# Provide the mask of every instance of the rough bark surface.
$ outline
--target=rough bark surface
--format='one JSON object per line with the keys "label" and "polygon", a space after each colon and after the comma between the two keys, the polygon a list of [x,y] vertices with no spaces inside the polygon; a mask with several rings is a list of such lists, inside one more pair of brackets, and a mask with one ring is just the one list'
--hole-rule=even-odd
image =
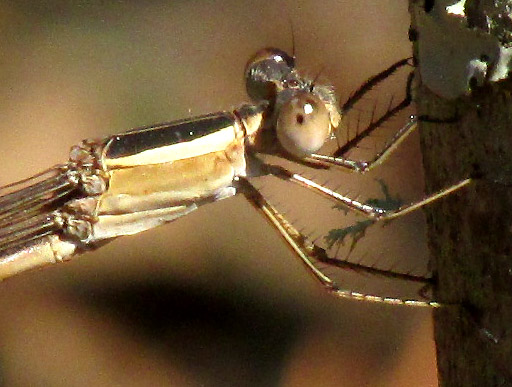
{"label": "rough bark surface", "polygon": [[448,307],[436,310],[434,314],[439,376],[441,386],[489,386],[512,385],[512,187],[486,180],[486,177],[499,180],[503,172],[509,180],[511,175],[507,173],[512,165],[512,100],[509,86],[505,84],[483,90],[472,97],[469,103],[462,101],[448,104],[422,87],[418,97],[419,113],[437,117],[448,117],[458,109],[461,119],[453,125],[421,124],[421,138],[427,191],[432,192],[476,172],[484,175],[484,180],[428,208],[427,215],[430,248],[437,277],[436,298],[445,302],[462,304],[460,307]]}
{"label": "rough bark surface", "polygon": [[508,80],[484,86],[475,90],[468,96],[449,101],[434,95],[417,76],[418,85],[416,99],[418,114],[441,119],[455,116],[459,117],[454,124],[421,123],[420,130],[427,192],[432,192],[475,174],[483,177],[474,184],[426,209],[432,262],[437,280],[435,295],[438,300],[459,305],[437,309],[434,314],[435,337],[437,350],[439,381],[441,386],[512,386],[512,82]]}

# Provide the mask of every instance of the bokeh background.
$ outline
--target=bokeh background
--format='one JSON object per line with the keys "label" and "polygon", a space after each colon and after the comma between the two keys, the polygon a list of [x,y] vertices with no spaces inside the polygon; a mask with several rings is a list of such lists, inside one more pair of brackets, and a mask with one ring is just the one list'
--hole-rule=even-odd
{"label": "bokeh background", "polygon": [[[21,275],[0,284],[0,379],[5,386],[150,386],[437,386],[430,311],[333,299],[309,276],[281,239],[241,196],[207,206],[171,224],[133,237],[125,237],[63,265]],[[313,76],[319,74],[333,83],[342,99],[373,73],[410,54],[406,0],[294,1],[59,1],[1,1],[0,6],[0,186],[67,159],[69,147],[84,138],[100,137],[134,127],[232,108],[246,100],[242,73],[247,59],[260,47],[275,46],[290,51],[293,39],[299,66]],[[317,177],[353,196],[370,197],[380,193],[376,178],[384,178],[393,191],[406,200],[421,197],[422,175],[417,139],[413,137],[378,172],[362,177],[335,172]],[[427,261],[421,213],[403,223],[383,228],[384,237],[360,241],[355,253],[378,262],[385,268],[403,265],[413,270]],[[271,179],[257,182],[294,222],[321,241],[328,229],[345,221],[344,215],[323,199]],[[392,90],[380,89],[347,122],[348,128],[359,127],[358,118],[389,102],[390,95],[403,93],[403,78],[390,82]],[[394,284],[367,277],[353,279],[357,290],[394,292]],[[378,135],[363,150],[374,151],[387,135]],[[398,117],[386,129],[388,134],[400,125]]]}

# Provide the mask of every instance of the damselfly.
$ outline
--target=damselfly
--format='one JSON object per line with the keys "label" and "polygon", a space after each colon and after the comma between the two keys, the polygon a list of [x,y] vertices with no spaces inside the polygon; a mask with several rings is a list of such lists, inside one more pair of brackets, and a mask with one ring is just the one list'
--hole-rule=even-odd
{"label": "damselfly", "polygon": [[[352,172],[364,173],[385,160],[416,127],[416,120],[412,117],[370,161],[357,161],[343,156],[347,146],[342,146],[331,155],[318,153],[327,141],[334,140],[342,118],[363,95],[381,79],[408,62],[402,60],[369,80],[340,107],[332,88],[302,76],[295,68],[293,57],[278,49],[268,48],[258,52],[248,63],[245,71],[248,93],[253,101],[234,110],[140,128],[98,140],[86,140],[72,148],[68,162],[51,168],[37,175],[2,188],[0,200],[0,277],[5,278],[29,269],[67,260],[81,252],[96,248],[119,236],[136,234],[176,219],[203,205],[241,193],[259,210],[276,229],[306,267],[329,292],[340,297],[375,302],[422,306],[439,306],[438,302],[410,300],[369,295],[341,288],[316,266],[317,261],[335,267],[345,268],[418,282],[428,282],[428,278],[382,270],[333,258],[324,249],[310,241],[285,219],[263,196],[250,181],[252,177],[272,175],[286,181],[300,185],[368,218],[370,223],[397,218],[469,184],[468,179],[417,202],[392,210],[351,199],[287,169],[264,161],[264,155],[273,155],[308,167],[325,169],[336,167]],[[349,146],[354,146],[378,125],[374,125],[354,139]]]}

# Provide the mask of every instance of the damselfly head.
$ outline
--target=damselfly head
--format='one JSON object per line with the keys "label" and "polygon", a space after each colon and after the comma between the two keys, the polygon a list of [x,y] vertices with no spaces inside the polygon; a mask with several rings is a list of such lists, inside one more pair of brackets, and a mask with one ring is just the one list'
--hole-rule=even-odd
{"label": "damselfly head", "polygon": [[257,52],[248,63],[245,71],[246,85],[249,96],[256,102],[266,101],[269,107],[266,125],[271,131],[265,131],[264,136],[277,137],[281,150],[288,155],[301,159],[309,156],[320,149],[331,136],[334,129],[338,127],[340,120],[340,115],[337,101],[332,87],[318,84],[313,80],[302,76],[295,68],[294,58],[283,51],[275,48],[266,48]]}

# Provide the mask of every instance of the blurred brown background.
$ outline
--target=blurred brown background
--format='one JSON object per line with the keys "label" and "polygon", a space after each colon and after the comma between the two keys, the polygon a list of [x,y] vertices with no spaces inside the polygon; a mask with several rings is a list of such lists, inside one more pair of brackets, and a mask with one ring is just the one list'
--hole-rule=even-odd
{"label": "blurred brown background", "polygon": [[[337,300],[327,295],[304,270],[278,236],[241,196],[211,205],[173,223],[133,237],[124,237],[66,264],[12,278],[0,285],[0,376],[5,386],[159,385],[188,386],[436,386],[435,356],[429,311]],[[247,100],[242,75],[247,58],[261,47],[274,46],[291,51],[293,30],[299,66],[314,76],[319,72],[333,83],[344,99],[363,81],[393,62],[409,55],[407,2],[394,0],[306,1],[157,1],[147,2],[123,1],[4,1],[0,1],[0,112],[0,185],[25,177],[66,159],[69,147],[84,138],[104,136],[134,127],[231,108]],[[411,199],[421,195],[421,169],[416,139],[409,140],[399,154],[371,176],[348,178],[345,173],[331,178],[354,196],[368,197],[379,190],[374,178],[384,176],[394,192]],[[321,225],[343,223],[343,216],[322,199],[301,195],[299,188],[285,186],[286,193],[279,198],[280,185],[272,181],[262,183],[276,202],[293,211],[288,201],[297,190],[299,210],[289,215],[302,226],[312,219]],[[383,257],[396,240],[403,257],[391,254],[390,266],[413,257],[426,261],[421,218],[401,226],[403,234],[388,233],[380,242],[368,241],[364,256]],[[379,101],[387,104],[386,92],[380,92]],[[321,235],[313,223],[308,231]],[[402,81],[393,86],[403,91]],[[376,279],[364,277],[371,285]]]}

